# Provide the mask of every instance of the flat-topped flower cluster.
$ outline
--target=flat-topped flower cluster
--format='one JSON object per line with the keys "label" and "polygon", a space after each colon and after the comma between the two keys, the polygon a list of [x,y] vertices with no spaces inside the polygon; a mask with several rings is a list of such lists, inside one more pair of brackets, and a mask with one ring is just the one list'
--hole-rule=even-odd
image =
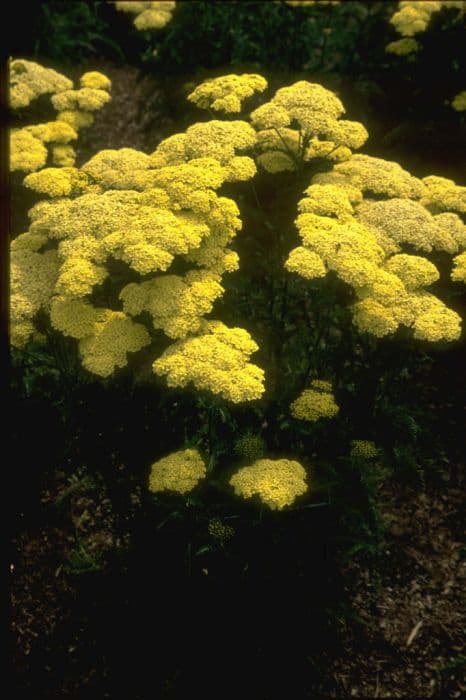
{"label": "flat-topped flower cluster", "polygon": [[30,125],[20,128],[12,128],[10,136],[10,170],[31,173],[43,168],[49,159],[54,166],[69,167],[74,165],[76,154],[71,142],[77,140],[79,130],[92,124],[94,119],[93,113],[101,109],[110,99],[111,81],[102,73],[95,71],[84,73],[80,79],[80,88],[74,89],[71,80],[54,70],[42,66],[34,62],[16,58],[9,63],[10,81],[10,107],[22,115],[33,101],[44,95],[51,95],[51,104],[57,115],[54,121]]}
{"label": "flat-topped flower cluster", "polygon": [[169,0],[141,1],[135,0],[128,1],[117,1],[114,3],[117,10],[134,15],[133,25],[139,30],[143,31],[163,28],[172,18],[172,14],[177,2]]}
{"label": "flat-topped flower cluster", "polygon": [[[458,339],[461,318],[426,288],[438,280],[439,272],[426,255],[439,249],[455,256],[452,280],[464,280],[466,228],[461,218],[466,212],[466,189],[445,178],[430,176],[420,180],[390,161],[351,153],[365,142],[367,133],[362,123],[341,119],[345,108],[337,96],[320,85],[301,81],[282,89],[250,114],[250,122],[240,118],[200,122],[162,141],[151,155],[129,148],[101,151],[79,168],[67,165],[39,169],[26,176],[23,185],[46,197],[30,210],[30,228],[12,243],[12,343],[21,348],[33,337],[39,312],[48,314],[53,328],[77,340],[84,368],[104,378],[128,363],[128,355],[152,344],[156,331],[175,341],[153,360],[153,370],[174,387],[194,386],[236,403],[260,398],[264,390],[264,371],[249,360],[259,347],[244,328],[229,328],[219,320],[206,319],[223,293],[222,276],[239,268],[239,258],[231,245],[242,226],[236,202],[218,193],[223,184],[252,179],[259,167],[271,172],[300,169],[313,158],[336,162],[330,171],[316,175],[299,204],[298,228],[303,244],[290,252],[285,268],[307,279],[323,278],[331,270],[355,290],[354,321],[360,330],[380,337],[394,333],[401,324],[413,329],[415,338],[432,341]],[[99,73],[87,73],[81,78],[82,88],[73,91],[65,78],[39,70],[35,89],[34,69],[26,64],[23,95],[17,82],[16,104],[25,104],[31,95],[50,91],[59,114],[81,115],[108,98],[109,80]],[[236,112],[253,93],[265,90],[266,80],[253,73],[207,80],[189,95],[200,107]],[[294,403],[298,418],[316,404],[313,386]],[[115,260],[127,268],[129,277],[113,279],[110,270]],[[331,396],[319,390],[319,403],[331,410]],[[101,304],[111,294],[112,303]]]}
{"label": "flat-topped flower cluster", "polygon": [[330,270],[354,289],[358,300],[353,306],[354,321],[359,330],[381,337],[392,334],[402,325],[413,329],[414,337],[426,341],[452,341],[459,338],[461,331],[461,317],[426,288],[439,279],[437,267],[424,256],[433,251],[444,251],[454,257],[453,281],[464,281],[464,251],[466,247],[466,227],[461,218],[466,212],[466,189],[445,178],[433,176],[417,179],[395,163],[364,155],[356,155],[334,166],[330,172],[316,175],[299,204],[300,213],[296,221],[303,245],[292,250],[286,263],[287,268],[307,279],[323,278]]}

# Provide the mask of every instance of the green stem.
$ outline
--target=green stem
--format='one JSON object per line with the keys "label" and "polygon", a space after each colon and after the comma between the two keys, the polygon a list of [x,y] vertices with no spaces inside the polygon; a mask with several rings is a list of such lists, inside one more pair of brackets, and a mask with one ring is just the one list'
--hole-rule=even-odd
{"label": "green stem", "polygon": [[299,167],[299,159],[297,158],[295,153],[291,150],[286,142],[282,136],[278,128],[274,126],[274,129],[277,133],[285,148],[285,152],[288,154],[295,164],[298,169]]}
{"label": "green stem", "polygon": [[257,193],[256,189],[253,182],[251,180],[250,182],[251,188],[257,205],[261,211],[265,214],[265,212],[259,199]]}

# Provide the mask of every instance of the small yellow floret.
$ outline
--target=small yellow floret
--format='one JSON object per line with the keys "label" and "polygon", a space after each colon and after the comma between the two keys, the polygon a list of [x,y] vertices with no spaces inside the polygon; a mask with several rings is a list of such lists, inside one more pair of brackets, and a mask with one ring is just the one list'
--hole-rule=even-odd
{"label": "small yellow floret", "polygon": [[377,458],[379,454],[379,451],[374,443],[374,442],[366,440],[353,440],[351,443],[351,456],[354,457],[369,460]]}
{"label": "small yellow floret", "polygon": [[100,89],[103,90],[110,91],[111,87],[111,82],[109,78],[103,74],[97,71],[91,71],[83,74],[80,79],[80,84],[82,88]]}
{"label": "small yellow floret", "polygon": [[149,490],[154,493],[165,491],[173,491],[182,494],[192,491],[197,485],[206,475],[206,468],[203,460],[198,451],[194,449],[186,449],[171,454],[159,460],[152,465],[149,480]]}
{"label": "small yellow floret", "polygon": [[466,109],[466,91],[462,91],[456,95],[452,102],[452,107],[457,111],[465,111]]}
{"label": "small yellow floret", "polygon": [[335,401],[332,391],[330,383],[322,380],[315,380],[310,384],[310,388],[303,391],[301,395],[290,405],[291,414],[297,419],[314,422],[321,418],[333,418],[338,414],[339,408]]}
{"label": "small yellow floret", "polygon": [[251,465],[240,469],[230,480],[236,494],[246,499],[258,495],[262,502],[272,509],[281,510],[285,507],[292,504],[298,497],[307,491],[306,473],[302,465],[297,461],[285,459],[260,459]]}
{"label": "small yellow floret", "polygon": [[420,47],[418,42],[412,38],[405,37],[401,39],[391,42],[386,46],[386,50],[388,53],[392,53],[396,55],[403,56],[411,54],[419,50]]}

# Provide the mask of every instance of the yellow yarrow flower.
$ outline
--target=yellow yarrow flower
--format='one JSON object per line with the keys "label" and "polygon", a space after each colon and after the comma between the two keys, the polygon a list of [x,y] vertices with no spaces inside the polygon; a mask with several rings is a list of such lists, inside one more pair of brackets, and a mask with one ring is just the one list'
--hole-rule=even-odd
{"label": "yellow yarrow flower", "polygon": [[386,269],[398,277],[403,283],[407,289],[415,289],[427,286],[431,284],[439,279],[439,273],[436,267],[429,261],[422,257],[412,255],[400,254],[392,257],[386,262]]}
{"label": "yellow yarrow flower", "polygon": [[302,465],[297,461],[285,459],[259,459],[250,466],[243,467],[230,479],[230,483],[233,487],[236,494],[246,499],[257,495],[264,504],[275,510],[281,510],[285,507],[292,504],[298,497],[307,491],[306,473]]}
{"label": "yellow yarrow flower", "polygon": [[399,325],[393,309],[385,306],[380,302],[370,297],[356,303],[353,307],[353,322],[360,331],[365,332],[380,338],[395,332]]}
{"label": "yellow yarrow flower", "polygon": [[457,111],[465,111],[466,109],[466,90],[457,94],[452,101],[452,107]]}
{"label": "yellow yarrow flower", "polygon": [[73,140],[77,139],[78,133],[67,123],[58,120],[41,124],[25,127],[25,129],[35,137],[44,143],[48,143],[50,142],[66,144]]}
{"label": "yellow yarrow flower", "polygon": [[104,89],[100,89],[84,87],[77,90],[68,90],[54,95],[51,100],[54,107],[58,112],[81,110],[89,112],[93,112],[102,108],[111,98],[108,92]]}
{"label": "yellow yarrow flower", "polygon": [[411,54],[419,50],[420,47],[418,42],[414,39],[405,37],[401,39],[391,42],[387,45],[385,50],[389,53],[392,53],[396,55],[403,56]]}
{"label": "yellow yarrow flower", "polygon": [[51,250],[43,253],[35,252],[32,248],[17,246],[12,249],[10,261],[10,298],[12,330],[11,335],[11,343],[17,347],[23,347],[28,341],[34,330],[33,321],[36,314],[40,309],[48,310],[53,293],[59,267],[56,251]]}
{"label": "yellow yarrow flower", "polygon": [[440,9],[441,3],[417,2],[404,3],[399,11],[394,14],[390,20],[398,32],[403,36],[410,37],[417,33],[425,31],[430,20],[430,16],[431,12],[427,8],[430,4],[434,5],[436,10]]}
{"label": "yellow yarrow flower", "polygon": [[424,32],[428,26],[433,15],[438,12],[444,7],[457,9],[463,14],[465,10],[465,6],[463,1],[447,0],[407,0],[399,2],[398,11],[391,17],[390,22],[395,28],[398,33],[406,37],[410,37],[418,33]]}
{"label": "yellow yarrow flower", "polygon": [[165,350],[161,357],[154,362],[153,367],[155,373],[167,377],[168,386],[184,387],[191,383],[198,389],[207,390],[235,403],[257,399],[263,394],[264,371],[249,362],[249,357],[259,348],[246,330],[239,328],[229,328],[219,321],[204,321],[198,334],[176,342]]}
{"label": "yellow yarrow flower", "polygon": [[407,199],[395,198],[383,201],[365,201],[357,208],[357,217],[363,223],[377,236],[378,231],[386,235],[399,250],[402,244],[408,244],[419,250],[429,252],[435,249],[454,253],[457,249],[457,243],[446,228],[420,203]]}
{"label": "yellow yarrow flower", "polygon": [[424,195],[420,203],[435,212],[451,211],[466,214],[466,187],[456,185],[451,179],[435,176],[428,176],[422,179],[425,187]]}
{"label": "yellow yarrow flower", "polygon": [[197,450],[193,449],[187,449],[175,452],[163,458],[152,464],[149,479],[149,490],[154,493],[165,491],[171,491],[182,494],[192,491],[206,475],[206,469],[204,461]]}
{"label": "yellow yarrow flower", "polygon": [[[179,166],[184,165],[186,173],[191,172],[191,166],[199,167],[204,172],[198,172],[193,179],[193,183],[206,181],[204,173],[210,172],[215,179],[209,186],[216,189],[226,181],[248,180],[256,174],[255,162],[248,156],[237,156],[241,152],[252,148],[256,142],[256,134],[254,130],[247,122],[239,120],[233,121],[212,120],[192,125],[184,134],[176,134],[162,141],[158,146],[155,152],[150,155],[150,164],[152,168],[160,168],[166,172],[170,172],[165,166]],[[182,199],[190,195],[186,188],[178,194]],[[173,168],[171,172],[181,173]],[[194,185],[194,189],[198,189],[199,185]]]}
{"label": "yellow yarrow flower", "polygon": [[286,109],[278,105],[271,101],[255,109],[250,115],[253,126],[259,131],[277,128],[278,129],[289,126],[291,122],[291,118]]}
{"label": "yellow yarrow flower", "polygon": [[160,1],[148,1],[144,2],[138,1],[118,1],[114,3],[118,10],[136,15],[133,22],[138,30],[143,31],[163,28],[171,20],[173,11],[176,5],[175,1],[164,0]]}
{"label": "yellow yarrow flower", "polygon": [[324,277],[327,273],[327,270],[320,256],[316,253],[302,246],[299,246],[291,251],[288,258],[285,263],[285,267],[288,271],[296,273],[306,279],[312,279]]}
{"label": "yellow yarrow flower", "polygon": [[80,79],[80,84],[82,88],[100,89],[109,92],[111,89],[111,82],[109,78],[103,74],[97,71],[91,71],[83,74]]}
{"label": "yellow yarrow flower", "polygon": [[414,333],[414,337],[418,339],[433,342],[445,341],[450,342],[458,340],[461,334],[461,319],[458,314],[452,310],[447,308],[441,301],[434,296],[426,292],[419,292],[417,295],[418,307],[416,316],[413,323]]}
{"label": "yellow yarrow flower", "polygon": [[351,220],[354,210],[348,192],[338,186],[329,184],[313,184],[305,190],[306,197],[298,202],[298,210],[303,213],[310,213],[325,216],[333,216],[342,221]]}
{"label": "yellow yarrow flower", "polygon": [[445,212],[434,215],[434,219],[440,226],[445,235],[446,235],[454,241],[458,250],[466,249],[466,226],[458,215],[450,212]]}
{"label": "yellow yarrow flower", "polygon": [[94,71],[84,74],[81,78],[82,89],[78,91],[73,90],[73,83],[67,78],[52,70],[44,68],[38,64],[22,60],[15,60],[10,63],[10,84],[11,104],[14,109],[28,106],[30,101],[43,94],[52,93],[52,105],[60,111],[56,120],[46,123],[26,126],[20,129],[12,130],[10,137],[10,169],[33,172],[43,167],[46,163],[48,154],[44,144],[51,144],[51,153],[54,164],[61,167],[70,167],[74,165],[75,153],[69,142],[77,138],[77,132],[80,128],[91,125],[94,117],[85,110],[94,111],[110,99],[107,91],[111,88],[111,81],[102,74]]}
{"label": "yellow yarrow flower", "polygon": [[79,340],[92,335],[94,327],[105,319],[105,309],[96,308],[88,302],[80,299],[56,296],[52,299],[51,306],[50,319],[53,327],[61,332],[65,335]]}
{"label": "yellow yarrow flower", "polygon": [[453,259],[454,265],[451,275],[451,280],[462,282],[466,284],[466,251],[457,256]]}
{"label": "yellow yarrow flower", "polygon": [[378,268],[384,256],[383,250],[378,244],[374,235],[363,226],[353,219],[342,223],[328,217],[322,217],[308,213],[300,214],[296,222],[305,247],[319,256],[326,269],[334,270],[338,276],[353,287],[363,286],[373,281],[376,277]]}
{"label": "yellow yarrow flower", "polygon": [[366,192],[393,197],[400,197],[410,199],[417,199],[425,193],[425,187],[422,181],[412,176],[398,164],[394,162],[361,154],[354,154],[350,159],[335,166],[333,171],[338,175],[343,175],[346,182]]}
{"label": "yellow yarrow flower", "polygon": [[374,459],[378,457],[379,451],[374,442],[366,440],[353,440],[351,443],[351,451],[350,453],[352,457],[360,458],[368,460]]}
{"label": "yellow yarrow flower", "polygon": [[25,129],[12,129],[10,133],[10,171],[34,172],[45,165],[48,155],[47,150],[42,142]]}
{"label": "yellow yarrow flower", "polygon": [[[26,172],[33,172],[45,166],[48,154],[44,143],[65,144],[77,138],[77,133],[67,122],[56,121],[33,126],[24,127],[20,129],[13,129],[10,134],[10,171],[20,170]],[[69,160],[70,151],[67,151]]]}
{"label": "yellow yarrow flower", "polygon": [[257,139],[258,152],[257,161],[265,170],[272,173],[296,169],[301,161],[306,161],[316,158],[327,158],[342,162],[350,157],[352,148],[358,148],[368,139],[368,134],[364,126],[358,122],[339,119],[345,112],[344,106],[335,94],[318,84],[298,80],[294,85],[279,89],[271,101],[254,110],[251,114],[252,125],[258,130]]}
{"label": "yellow yarrow flower", "polygon": [[132,283],[123,288],[120,294],[123,304],[124,311],[133,316],[138,315],[143,311],[147,311],[151,314],[155,328],[163,330],[167,336],[176,339],[185,337],[190,333],[195,333],[200,329],[203,317],[211,311],[214,301],[223,294],[224,290],[219,283],[219,276],[205,270],[188,272],[184,278],[174,275],[159,276],[149,281],[138,284]]}
{"label": "yellow yarrow flower", "polygon": [[58,112],[57,116],[57,120],[64,122],[68,124],[76,131],[82,128],[88,127],[92,125],[94,121],[94,118],[92,114],[88,112],[80,110],[66,110]]}
{"label": "yellow yarrow flower", "polygon": [[458,10],[457,20],[460,21],[466,9],[466,6],[463,0],[408,0],[399,2],[398,9],[391,18],[390,22],[403,39],[389,43],[386,48],[386,51],[400,55],[406,55],[414,51],[418,50],[419,46],[418,42],[412,38],[415,34],[423,33],[429,25],[433,16],[443,8],[450,8]]}
{"label": "yellow yarrow flower", "polygon": [[72,87],[72,82],[67,78],[54,70],[46,68],[34,62],[21,59],[10,60],[9,70],[10,74],[10,104],[13,109],[18,109],[26,107],[35,99],[45,94],[58,93],[68,90]]}
{"label": "yellow yarrow flower", "polygon": [[229,75],[207,80],[196,87],[195,90],[188,95],[187,99],[203,109],[209,108],[218,111],[223,111],[229,113],[241,111],[243,101],[257,92],[263,92],[267,86],[267,82],[262,76],[254,74],[245,74],[239,75],[231,74]]}
{"label": "yellow yarrow flower", "polygon": [[79,342],[79,348],[82,358],[82,363],[84,367],[94,374],[105,378],[111,375],[117,367],[125,367],[128,361],[127,356],[128,352],[136,352],[150,343],[150,337],[146,329],[143,325],[134,322],[122,312],[106,310],[97,323],[93,326],[92,335],[82,338]]}
{"label": "yellow yarrow flower", "polygon": [[26,249],[35,252],[39,252],[40,248],[44,246],[47,241],[47,236],[43,234],[37,233],[26,232],[26,233],[21,234],[11,241],[11,251],[16,251],[20,249]]}
{"label": "yellow yarrow flower", "polygon": [[310,388],[303,391],[301,395],[290,405],[291,413],[296,419],[314,422],[321,418],[333,418],[338,414],[339,408],[335,401],[332,391],[330,383],[319,380],[315,380],[310,384]]}
{"label": "yellow yarrow flower", "polygon": [[73,167],[75,163],[76,157],[76,153],[73,147],[69,145],[58,144],[58,145],[52,147],[52,159],[55,166],[60,167]]}
{"label": "yellow yarrow flower", "polygon": [[55,291],[59,294],[71,298],[75,298],[83,297],[91,293],[94,287],[100,284],[107,278],[109,273],[105,267],[96,265],[90,261],[79,257],[69,257],[62,263],[55,287]]}
{"label": "yellow yarrow flower", "polygon": [[27,187],[35,191],[53,198],[66,196],[72,194],[77,194],[86,189],[88,182],[88,178],[76,168],[72,167],[62,167],[60,168],[45,168],[36,173],[32,173],[24,179],[23,184]]}
{"label": "yellow yarrow flower", "polygon": [[208,531],[211,536],[215,539],[219,540],[220,542],[224,542],[230,539],[234,536],[235,532],[234,528],[230,526],[225,524],[218,518],[214,518],[209,521],[208,526]]}
{"label": "yellow yarrow flower", "polygon": [[274,174],[285,171],[294,171],[296,168],[296,164],[293,158],[290,157],[287,153],[279,151],[268,151],[257,156],[256,160],[259,165],[267,172]]}
{"label": "yellow yarrow flower", "polygon": [[[442,250],[451,253],[466,248],[466,228],[457,214],[446,212],[433,215],[429,209],[436,211],[441,207],[433,203],[445,200],[451,208],[461,209],[463,190],[452,181],[431,176],[420,182],[394,163],[362,156],[353,156],[349,162],[335,166],[332,171],[316,176],[298,206],[300,213],[296,221],[304,246],[292,250],[285,267],[308,279],[324,276],[327,270],[332,270],[355,290],[358,300],[352,307],[354,324],[362,331],[381,337],[392,334],[402,325],[412,328],[416,338],[433,341],[457,339],[460,333],[460,317],[422,289],[440,278],[437,268],[423,257],[401,253],[405,243],[422,251]],[[362,198],[362,190],[378,193],[378,199]],[[422,201],[415,201],[409,197],[420,197]],[[383,200],[381,194],[391,198]]]}

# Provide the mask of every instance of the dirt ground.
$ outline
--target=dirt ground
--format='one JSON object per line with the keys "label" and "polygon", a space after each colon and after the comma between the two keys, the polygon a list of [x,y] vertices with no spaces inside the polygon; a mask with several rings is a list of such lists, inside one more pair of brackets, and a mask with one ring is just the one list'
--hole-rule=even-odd
{"label": "dirt ground", "polygon": [[[466,573],[463,543],[465,470],[458,468],[439,497],[438,492],[404,490],[388,485],[385,494],[384,520],[388,528],[385,547],[376,573],[355,559],[344,570],[347,591],[352,608],[352,614],[343,616],[338,623],[339,650],[324,651],[325,671],[319,691],[331,698],[361,697],[374,698],[461,698],[466,691],[464,679],[464,631],[466,620],[463,597]],[[18,687],[26,694],[40,689],[45,697],[88,697],[87,690],[105,686],[105,676],[112,670],[95,662],[88,630],[89,621],[79,602],[83,592],[80,577],[69,571],[70,553],[76,546],[77,538],[85,542],[88,551],[97,554],[124,546],[124,535],[116,535],[110,504],[103,488],[70,494],[66,518],[60,523],[29,528],[19,533],[14,543],[14,560],[10,565],[12,592],[12,624]],[[43,493],[43,506],[53,513],[58,500],[69,488],[63,474],[59,474],[54,487]],[[137,509],[138,495],[135,491],[133,501]]]}
{"label": "dirt ground", "polygon": [[387,541],[380,563],[381,573],[376,577],[358,563],[351,563],[345,572],[348,590],[355,614],[360,618],[361,625],[358,629],[347,626],[342,630],[344,647],[347,654],[334,660],[334,675],[339,690],[328,689],[331,697],[430,698],[461,698],[466,692],[464,677],[464,632],[466,620],[464,605],[466,566],[464,558],[464,469],[462,467],[440,495],[438,491],[400,492],[393,485],[383,515],[388,528]]}

